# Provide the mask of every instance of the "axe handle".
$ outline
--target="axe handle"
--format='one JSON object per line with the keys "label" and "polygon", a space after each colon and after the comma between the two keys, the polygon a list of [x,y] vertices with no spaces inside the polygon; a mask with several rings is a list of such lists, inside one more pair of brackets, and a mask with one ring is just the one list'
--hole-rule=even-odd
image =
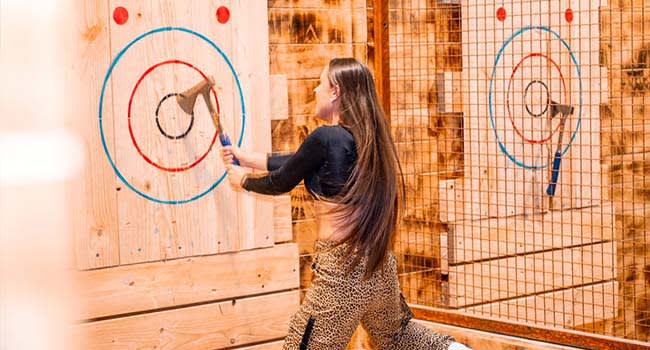
{"label": "axe handle", "polygon": [[562,153],[562,140],[565,129],[565,126],[568,115],[562,112],[562,116],[558,141],[557,148],[554,157],[552,170],[551,175],[551,181],[550,181],[546,191],[547,195],[551,197],[555,195],[556,188],[558,180],[561,163]]}
{"label": "axe handle", "polygon": [[[230,139],[226,133],[222,132],[220,132],[219,135],[220,141],[223,147],[224,146],[228,146],[232,145]],[[239,166],[240,166],[240,163],[238,159],[237,158],[233,156],[233,164]]]}
{"label": "axe handle", "polygon": [[556,151],[554,158],[552,171],[551,176],[551,180],[548,186],[546,191],[547,195],[552,196],[554,196],[556,188],[559,175],[560,166],[561,164],[562,152],[560,151]]}
{"label": "axe handle", "polygon": [[[212,117],[213,123],[218,133],[221,145],[224,146],[230,146],[233,144],[228,136],[223,130],[220,123],[219,115],[213,109],[212,113]],[[233,156],[233,164],[239,166],[240,166],[240,162],[237,158]]]}

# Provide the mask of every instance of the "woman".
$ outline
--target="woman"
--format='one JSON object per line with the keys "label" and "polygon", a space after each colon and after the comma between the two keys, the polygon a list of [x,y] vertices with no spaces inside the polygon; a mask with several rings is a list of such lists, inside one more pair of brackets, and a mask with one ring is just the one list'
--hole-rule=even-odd
{"label": "woman", "polygon": [[[292,318],[284,345],[284,350],[295,349],[344,349],[360,321],[379,349],[468,349],[461,344],[455,343],[451,336],[438,334],[410,321],[412,315],[400,292],[396,271],[396,260],[390,248],[398,218],[398,192],[404,190],[403,181],[398,182],[399,162],[386,117],[379,103],[371,73],[366,66],[351,58],[334,59],[323,69],[318,86],[315,90],[317,115],[328,123],[311,132],[295,153],[284,155],[248,154],[234,147],[222,148],[222,157],[227,167],[230,182],[234,187],[263,194],[276,195],[290,191],[303,180],[308,191],[315,197],[314,208],[318,230],[313,268],[315,277],[298,312]],[[242,166],[270,171],[262,176],[247,174],[239,167],[232,164],[233,157],[239,159]]]}

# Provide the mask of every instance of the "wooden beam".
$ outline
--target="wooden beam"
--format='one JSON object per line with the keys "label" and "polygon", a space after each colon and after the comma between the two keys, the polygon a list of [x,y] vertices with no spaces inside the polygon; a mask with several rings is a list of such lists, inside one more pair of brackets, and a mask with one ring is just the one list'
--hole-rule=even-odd
{"label": "wooden beam", "polygon": [[290,241],[293,239],[292,232],[292,218],[291,197],[287,194],[282,196],[278,196],[274,198],[274,239],[275,243]]}
{"label": "wooden beam", "polygon": [[[585,349],[598,350],[648,350],[647,342],[637,341],[577,331],[539,326],[532,326],[512,321],[492,317],[469,315],[467,313],[453,310],[445,310],[418,305],[414,305],[410,307],[416,318],[424,320],[445,323],[451,325],[470,328],[475,331],[498,333],[504,335],[515,336],[538,341],[574,346]],[[462,341],[467,341],[462,337],[458,337]],[[478,350],[483,347],[473,347]]]}
{"label": "wooden beam", "polygon": [[288,102],[288,84],[286,75],[282,74],[277,74],[275,75],[270,75],[270,87],[269,87],[271,99],[271,114],[270,116],[271,120],[283,120],[288,118],[289,111]]}
{"label": "wooden beam", "polygon": [[389,76],[390,72],[389,57],[389,36],[388,13],[388,2],[384,0],[373,0],[373,29],[374,51],[374,72],[376,84],[380,100],[386,114],[390,120],[391,111],[390,100],[390,81]]}
{"label": "wooden beam", "polygon": [[80,285],[78,298],[83,310],[77,319],[91,319],[183,305],[289,289],[298,288],[298,255],[297,244],[281,244],[270,248],[217,255],[124,266],[113,268],[80,272],[76,275]]}
{"label": "wooden beam", "polygon": [[299,290],[288,292],[203,305],[83,324],[76,326],[76,331],[82,340],[82,349],[88,349],[212,349],[232,347],[278,339],[286,335],[290,318],[299,306]]}

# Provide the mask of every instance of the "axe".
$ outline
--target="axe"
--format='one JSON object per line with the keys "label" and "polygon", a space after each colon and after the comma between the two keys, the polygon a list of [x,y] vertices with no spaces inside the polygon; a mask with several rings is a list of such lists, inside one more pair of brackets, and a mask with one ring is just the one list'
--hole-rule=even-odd
{"label": "axe", "polygon": [[[209,94],[211,89],[215,84],[213,77],[209,76],[208,78],[198,83],[191,88],[181,93],[176,96],[177,102],[182,110],[186,113],[192,115],[193,111],[198,95],[202,95],[212,119],[214,125],[218,133],[221,145],[224,146],[230,146],[232,144],[228,136],[224,131],[220,123],[220,118],[211,101]],[[233,163],[239,167],[240,163],[238,159],[234,158]]]}

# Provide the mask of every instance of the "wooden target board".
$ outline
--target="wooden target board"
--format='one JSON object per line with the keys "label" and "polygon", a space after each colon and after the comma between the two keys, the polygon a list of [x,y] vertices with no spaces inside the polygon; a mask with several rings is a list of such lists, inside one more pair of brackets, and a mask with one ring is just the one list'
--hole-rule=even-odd
{"label": "wooden target board", "polygon": [[178,103],[179,94],[211,76],[215,82],[209,93],[210,102],[218,112],[222,126],[234,144],[246,149],[261,152],[270,151],[268,24],[266,4],[251,4],[244,1],[224,1],[216,3],[202,1],[147,3],[135,1],[98,1],[97,13],[100,25],[95,34],[105,46],[90,48],[108,55],[105,66],[95,67],[94,81],[89,81],[88,98],[96,98],[94,122],[84,126],[84,135],[93,146],[89,157],[107,162],[95,166],[87,176],[107,177],[107,170],[114,179],[114,185],[91,188],[86,199],[88,207],[107,205],[112,209],[82,220],[77,240],[78,266],[82,268],[107,266],[240,250],[273,245],[272,203],[268,198],[235,192],[229,185],[224,165],[219,156],[220,142],[205,100],[199,94],[192,113],[185,112]]}
{"label": "wooden target board", "polygon": [[487,217],[500,217],[558,209],[580,208],[598,203],[601,199],[599,113],[602,76],[598,61],[598,24],[597,11],[573,9],[554,1],[515,3],[506,6],[496,3],[469,1],[463,4],[463,60],[465,180],[462,187],[464,203],[464,214],[455,213],[457,218],[476,219]]}

